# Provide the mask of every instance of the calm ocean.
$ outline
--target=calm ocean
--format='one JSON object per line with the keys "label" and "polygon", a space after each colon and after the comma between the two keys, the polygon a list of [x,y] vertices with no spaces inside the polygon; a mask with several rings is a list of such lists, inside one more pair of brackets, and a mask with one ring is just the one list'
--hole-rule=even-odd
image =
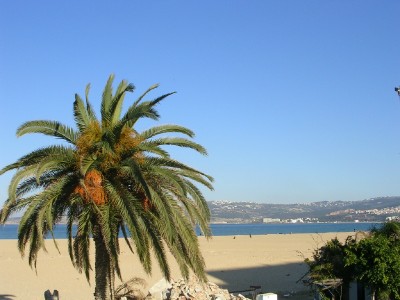
{"label": "calm ocean", "polygon": [[[280,224],[211,224],[211,229],[214,236],[254,235],[275,234],[302,233],[315,233],[338,232],[369,231],[374,226],[379,226],[379,223],[304,223],[284,224],[278,223]],[[17,239],[17,233],[18,225],[4,225],[0,227],[0,239]],[[66,238],[66,225],[56,225],[54,232],[55,238],[60,239]]]}

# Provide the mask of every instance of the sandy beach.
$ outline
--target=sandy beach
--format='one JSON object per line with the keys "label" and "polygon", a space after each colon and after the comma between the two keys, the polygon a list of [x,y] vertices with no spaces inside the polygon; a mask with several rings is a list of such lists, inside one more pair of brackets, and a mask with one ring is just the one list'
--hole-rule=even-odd
{"label": "sandy beach", "polygon": [[[300,294],[305,299],[313,297],[307,295],[308,288],[297,282],[308,269],[303,261],[305,257],[311,257],[313,250],[321,246],[327,241],[335,237],[342,241],[354,233],[325,233],[323,234],[280,234],[231,236],[217,237],[207,240],[203,237],[199,237],[202,252],[206,262],[206,268],[209,280],[232,292],[245,290],[254,285],[261,286],[262,292],[273,292],[279,295],[292,294],[298,294],[289,298],[298,298]],[[18,251],[16,240],[0,240],[0,300],[11,300],[15,299],[32,300],[44,299],[44,291],[58,289],[61,300],[78,300],[93,299],[94,283],[93,278],[95,273],[91,274],[91,285],[88,284],[85,277],[73,268],[67,250],[67,240],[57,240],[61,254],[56,249],[51,239],[46,242],[47,252],[42,251],[39,255],[37,266],[37,273],[29,267],[27,259],[21,257]],[[147,276],[143,271],[135,255],[125,246],[125,242],[121,241],[121,261],[123,279],[127,280],[133,277],[140,277],[146,280],[148,288],[161,279],[160,270],[154,265],[152,277]],[[177,266],[171,257],[171,264],[174,279],[181,278]]]}

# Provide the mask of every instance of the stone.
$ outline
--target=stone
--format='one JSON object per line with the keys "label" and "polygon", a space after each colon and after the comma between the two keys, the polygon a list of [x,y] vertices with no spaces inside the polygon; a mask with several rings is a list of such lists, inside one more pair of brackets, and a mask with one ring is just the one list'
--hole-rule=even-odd
{"label": "stone", "polygon": [[154,285],[149,289],[149,293],[152,297],[152,299],[157,300],[162,300],[167,299],[169,299],[164,297],[168,297],[168,296],[166,292],[168,290],[172,287],[171,283],[169,282],[164,278],[163,278]]}

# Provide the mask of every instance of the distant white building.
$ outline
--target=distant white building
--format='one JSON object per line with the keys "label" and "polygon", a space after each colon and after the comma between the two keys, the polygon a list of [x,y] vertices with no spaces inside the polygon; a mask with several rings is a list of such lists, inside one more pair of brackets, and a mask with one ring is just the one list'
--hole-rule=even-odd
{"label": "distant white building", "polygon": [[263,218],[263,223],[274,223],[281,222],[281,219],[273,218]]}
{"label": "distant white building", "polygon": [[304,220],[301,218],[297,218],[299,219],[290,219],[290,223],[304,223]]}

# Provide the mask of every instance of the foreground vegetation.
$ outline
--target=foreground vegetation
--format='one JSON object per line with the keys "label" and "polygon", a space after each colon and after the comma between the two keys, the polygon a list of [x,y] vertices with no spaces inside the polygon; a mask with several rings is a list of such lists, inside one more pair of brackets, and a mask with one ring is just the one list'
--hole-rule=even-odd
{"label": "foreground vegetation", "polygon": [[386,222],[381,227],[372,229],[368,235],[358,234],[354,237],[348,237],[344,244],[336,239],[329,241],[322,247],[314,251],[313,259],[306,259],[309,269],[309,275],[312,283],[316,283],[331,279],[340,279],[342,284],[336,287],[331,288],[329,292],[325,291],[327,297],[330,297],[332,292],[337,298],[347,299],[349,295],[347,293],[350,282],[355,281],[361,283],[366,287],[370,288],[372,295],[379,299],[400,299],[400,223],[396,222]]}
{"label": "foreground vegetation", "polygon": [[[210,236],[209,224],[210,213],[206,202],[196,183],[212,189],[212,177],[172,158],[163,146],[170,145],[191,149],[206,155],[206,149],[191,140],[194,135],[190,129],[176,125],[160,125],[140,132],[136,129],[137,122],[143,118],[158,119],[160,115],[154,107],[171,94],[166,94],[149,101],[143,100],[156,86],[152,86],[122,113],[122,106],[126,93],[134,91],[134,86],[122,80],[114,94],[112,87],[114,76],[108,78],[101,100],[101,115],[97,117],[88,99],[89,84],[86,89],[85,101],[77,94],[72,107],[77,128],[71,128],[57,121],[40,120],[27,122],[18,128],[16,135],[20,136],[31,133],[38,133],[61,139],[62,144],[42,148],[31,152],[1,170],[0,174],[16,170],[9,186],[8,198],[0,213],[0,222],[4,224],[14,212],[23,212],[18,231],[18,246],[22,256],[28,251],[29,264],[35,268],[38,251],[45,248],[44,237],[52,233],[53,227],[63,216],[67,216],[69,245],[68,250],[73,265],[89,279],[91,267],[89,251],[93,237],[95,249],[95,300],[115,299],[115,275],[121,277],[118,259],[119,255],[119,233],[122,233],[132,252],[136,254],[147,273],[151,272],[151,253],[153,253],[165,277],[170,279],[170,270],[166,255],[167,250],[173,254],[184,277],[188,277],[191,270],[202,280],[206,280],[203,261],[194,228],[197,224],[205,236]],[[73,236],[71,226],[77,222],[77,234]],[[180,137],[166,137],[168,133],[179,134]]]}

